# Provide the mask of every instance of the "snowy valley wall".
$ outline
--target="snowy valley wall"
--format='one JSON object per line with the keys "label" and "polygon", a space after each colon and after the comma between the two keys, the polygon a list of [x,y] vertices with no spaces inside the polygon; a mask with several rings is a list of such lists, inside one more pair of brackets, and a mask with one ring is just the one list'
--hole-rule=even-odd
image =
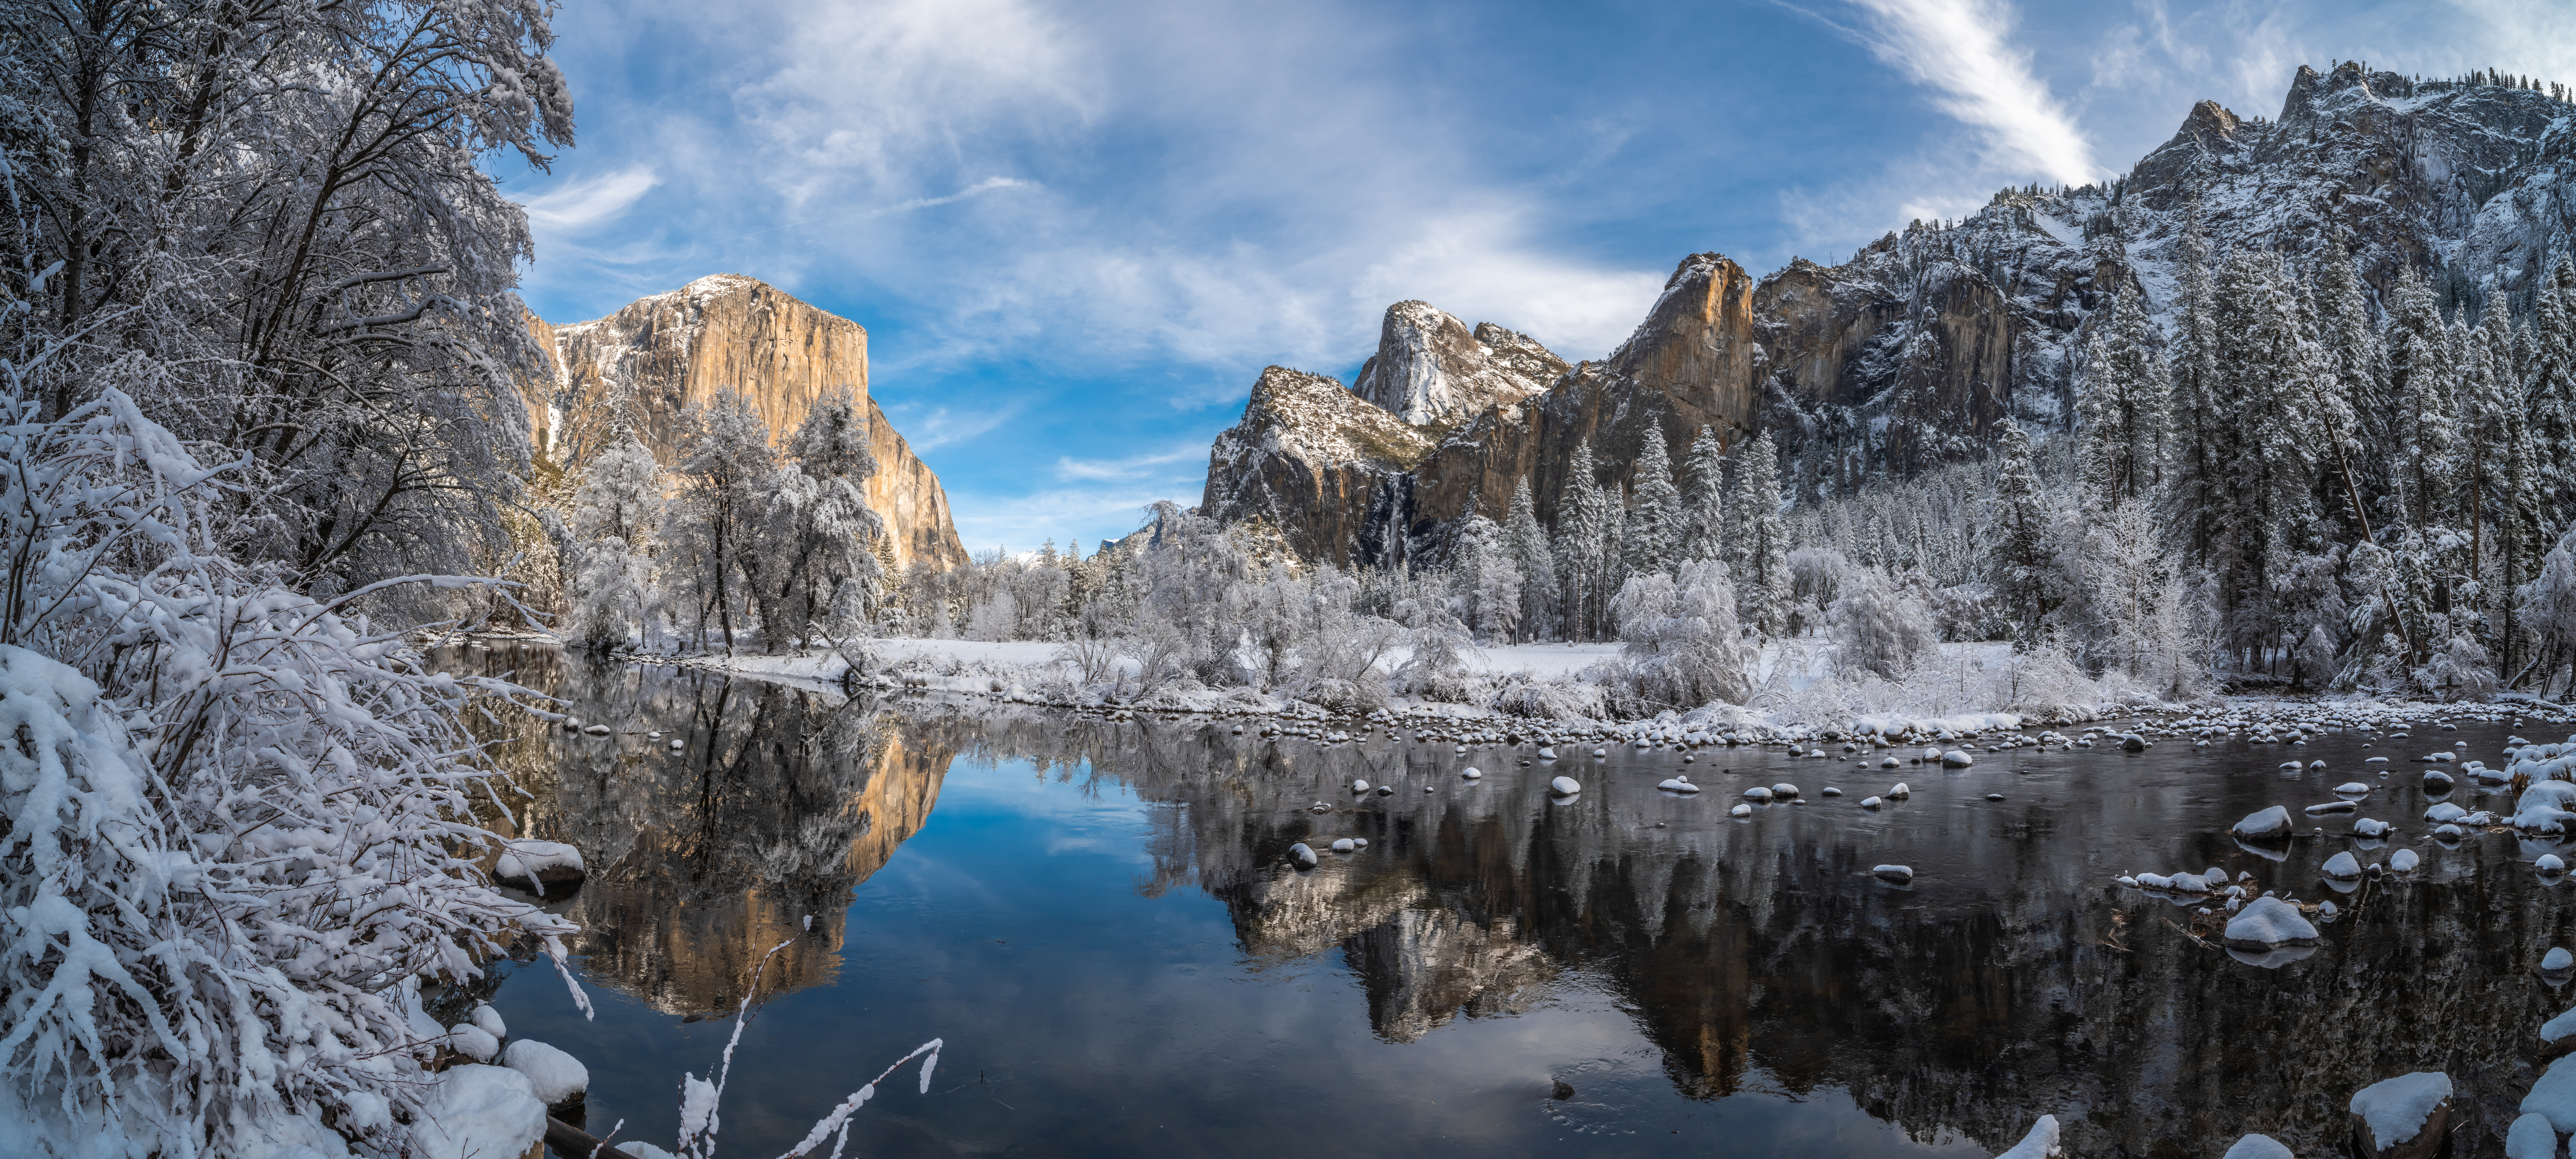
{"label": "snowy valley wall", "polygon": [[778,439],[793,431],[813,402],[836,389],[849,388],[864,406],[878,471],[866,484],[867,502],[892,528],[898,567],[921,561],[952,568],[968,562],[940,482],[870,397],[865,329],[751,278],[719,273],[674,291],[647,297],[599,320],[558,326],[531,319],[531,328],[553,362],[550,388],[541,379],[529,400],[536,442],[569,466],[583,465],[613,439],[622,422],[668,467],[676,462],[682,415],[727,389],[744,392]]}
{"label": "snowy valley wall", "polygon": [[[1758,280],[1718,253],[1684,258],[1639,330],[1605,360],[1570,366],[1533,394],[1515,390],[1493,368],[1516,356],[1520,375],[1560,361],[1535,343],[1490,325],[1475,330],[1417,301],[1393,306],[1358,391],[1304,389],[1292,411],[1266,406],[1262,393],[1212,453],[1202,510],[1226,522],[1264,520],[1309,559],[1352,567],[1438,560],[1468,513],[1502,519],[1515,487],[1527,482],[1541,521],[1549,524],[1575,447],[1590,440],[1604,481],[1626,491],[1643,433],[1659,423],[1676,462],[1697,426],[1710,425],[1730,447],[1762,430],[1781,444],[1786,487],[1794,497],[1836,493],[1864,479],[1975,457],[2006,418],[2061,430],[2071,422],[2075,354],[2121,286],[2135,283],[2159,320],[2175,303],[2181,238],[2196,212],[2217,258],[2238,247],[2277,250],[2302,263],[2341,241],[2375,289],[2409,268],[2429,273],[2450,307],[2527,309],[2542,271],[2562,253],[2576,216],[2576,124],[2566,104],[2543,92],[2494,84],[2424,83],[2347,62],[2328,73],[2299,69],[2278,119],[2243,118],[2209,101],[2191,108],[2177,134],[2112,183],[2067,190],[2006,190],[1969,219],[1908,224],[1832,267],[1801,260]],[[1376,443],[1402,452],[1337,458],[1302,431],[1409,425],[1429,452],[1391,434]],[[1351,485],[1285,487],[1283,480],[1338,476]]]}

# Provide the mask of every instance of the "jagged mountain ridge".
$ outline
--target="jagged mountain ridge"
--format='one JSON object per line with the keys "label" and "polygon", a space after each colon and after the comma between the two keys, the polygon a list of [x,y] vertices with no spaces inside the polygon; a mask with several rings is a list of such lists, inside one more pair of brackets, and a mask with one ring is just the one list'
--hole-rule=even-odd
{"label": "jagged mountain ridge", "polygon": [[676,462],[682,415],[722,390],[744,392],[779,440],[792,432],[814,402],[829,391],[848,387],[863,404],[878,472],[865,485],[868,503],[890,527],[898,567],[922,560],[947,569],[968,563],[941,482],[887,419],[870,394],[865,329],[747,276],[718,273],[636,301],[601,319],[558,326],[531,318],[531,331],[550,360],[551,387],[529,401],[537,445],[576,468],[606,446],[620,429],[631,430],[667,468]]}
{"label": "jagged mountain ridge", "polygon": [[[2210,101],[2194,106],[2175,135],[2116,181],[2066,190],[2009,189],[1960,222],[1912,222],[1829,267],[1801,259],[1758,280],[1719,253],[1685,257],[1641,327],[1607,359],[1573,365],[1537,394],[1492,404],[1471,418],[1414,424],[1438,445],[1417,463],[1372,462],[1369,483],[1299,499],[1253,481],[1319,474],[1318,465],[1214,454],[1201,509],[1222,521],[1266,520],[1311,560],[1355,567],[1438,560],[1467,514],[1503,518],[1515,486],[1528,482],[1541,522],[1551,525],[1566,462],[1589,439],[1606,483],[1625,489],[1643,436],[1658,425],[1675,460],[1703,423],[1732,445],[1765,429],[1780,443],[1791,493],[1810,497],[1976,455],[2002,420],[2061,427],[2071,421],[2075,358],[2092,320],[2124,285],[2135,285],[2160,321],[2176,300],[2178,250],[2195,208],[2214,253],[2260,246],[2305,262],[2345,243],[2372,288],[2386,287],[2403,268],[2433,271],[2447,304],[2477,311],[2496,301],[2521,310],[2576,223],[2576,122],[2570,106],[2543,92],[2503,85],[2419,81],[2347,62],[2326,73],[2299,68],[2277,119],[2243,118]],[[1398,326],[1391,309],[1365,397],[1344,391],[1342,409],[1402,410],[1413,398],[1376,367],[1451,359],[1434,372],[1410,369],[1402,381],[1469,380],[1477,364]],[[1250,428],[1276,432],[1284,418],[1251,411],[1218,445]]]}

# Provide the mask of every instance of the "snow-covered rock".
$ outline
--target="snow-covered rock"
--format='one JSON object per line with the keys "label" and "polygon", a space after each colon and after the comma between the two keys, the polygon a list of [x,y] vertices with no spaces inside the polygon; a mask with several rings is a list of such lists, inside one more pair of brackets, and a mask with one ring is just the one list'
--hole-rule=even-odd
{"label": "snow-covered rock", "polygon": [[1775,798],[1796,799],[1802,794],[1797,785],[1784,782],[1771,786],[1771,792]]}
{"label": "snow-covered rock", "polygon": [[1319,864],[1319,857],[1311,847],[1301,842],[1292,845],[1288,852],[1292,860],[1301,867],[1311,868]]}
{"label": "snow-covered rock", "polygon": [[1910,788],[1907,784],[1900,782],[1886,791],[1884,797],[1893,800],[1910,798]]}
{"label": "snow-covered rock", "polygon": [[2349,851],[2339,851],[2324,863],[2322,871],[2326,876],[2332,878],[2349,879],[2361,877],[2363,872],[2359,863]]}
{"label": "snow-covered rock", "polygon": [[2286,807],[2275,805],[2248,815],[2229,830],[2235,836],[2252,840],[2263,840],[2285,836],[2291,829],[2292,823]]}
{"label": "snow-covered rock", "polygon": [[499,1037],[472,1023],[462,1023],[448,1030],[447,1045],[457,1053],[480,1063],[490,1063],[500,1048]]}
{"label": "snow-covered rock", "polygon": [[1770,801],[1774,795],[1773,790],[1767,787],[1755,786],[1745,790],[1743,796],[1749,799],[1757,801]]}
{"label": "snow-covered rock", "polygon": [[2554,947],[2545,954],[2541,964],[2541,970],[2554,972],[2576,969],[2576,955],[2572,955],[2566,947]]}
{"label": "snow-covered rock", "polygon": [[1864,797],[1858,804],[1862,808],[1872,810],[1879,809],[1882,805],[1882,798],[1875,796]]}
{"label": "snow-covered rock", "polygon": [[425,1097],[421,1120],[414,1125],[414,1137],[426,1159],[517,1159],[542,1140],[546,1127],[546,1105],[535,1093],[530,1079],[514,1069],[467,1063],[446,1069]]}
{"label": "snow-covered rock", "polygon": [[543,1042],[521,1039],[511,1042],[501,1054],[498,1064],[527,1076],[535,1096],[549,1107],[557,1107],[583,1100],[590,1078],[585,1066],[570,1054]]}
{"label": "snow-covered rock", "polygon": [[2540,1114],[2546,1118],[2554,1130],[2562,1134],[2576,1131],[2576,1055],[2568,1055],[2553,1061],[2522,1101],[2519,1108],[2523,1114]]}
{"label": "snow-covered rock", "polygon": [[512,839],[505,842],[494,868],[494,877],[498,883],[526,887],[533,879],[535,892],[551,895],[577,888],[585,878],[584,864],[578,849],[569,844],[529,839]]}
{"label": "snow-covered rock", "polygon": [[2348,1108],[2353,1119],[2355,1151],[2366,1156],[2433,1156],[2433,1146],[2448,1135],[2453,1084],[2445,1073],[2429,1071],[2409,1074],[2371,1084],[2352,1095]]}
{"label": "snow-covered rock", "polygon": [[2223,1154],[2222,1159],[2295,1159],[2294,1153],[2286,1146],[2267,1136],[2259,1134],[2248,1134],[2237,1141]]}
{"label": "snow-covered rock", "polygon": [[476,1026],[497,1039],[507,1038],[506,1024],[496,1010],[486,1003],[477,1002],[469,1015],[469,1020]]}
{"label": "snow-covered rock", "polygon": [[2505,1141],[2505,1159],[2556,1159],[2558,1152],[2558,1134],[2544,1114],[2526,1113],[2517,1118],[2508,1130]]}
{"label": "snow-covered rock", "polygon": [[1582,785],[1576,779],[1566,776],[1559,776],[1552,779],[1550,783],[1550,789],[1555,795],[1568,796],[1578,793],[1582,790]]}
{"label": "snow-covered rock", "polygon": [[2250,902],[2227,923],[2224,936],[2225,944],[2234,948],[2250,950],[2270,950],[2285,946],[2314,944],[2319,938],[2316,929],[2296,907],[2276,897],[2265,896]]}
{"label": "snow-covered rock", "polygon": [[2448,802],[2439,802],[2427,809],[2423,816],[2424,820],[2437,824],[2446,824],[2456,822],[2468,815],[2469,811],[2456,803]]}
{"label": "snow-covered rock", "polygon": [[1910,883],[1914,875],[1912,870],[1909,866],[1893,864],[1882,864],[1873,867],[1872,873],[1879,878],[1897,883]]}
{"label": "snow-covered rock", "polygon": [[1334,852],[1347,853],[1355,851],[1357,847],[1350,838],[1343,838],[1332,841],[1331,848]]}
{"label": "snow-covered rock", "polygon": [[1739,803],[1729,810],[1730,817],[1742,818],[1751,816],[1754,811],[1751,805]]}
{"label": "snow-covered rock", "polygon": [[2387,865],[2391,871],[2397,873],[2408,873],[2417,868],[2420,863],[2420,855],[2414,849],[2398,849],[2388,858]]}
{"label": "snow-covered rock", "polygon": [[1962,749],[1953,749],[1941,754],[1940,763],[1946,767],[1957,768],[1970,767],[1973,763],[1973,756]]}
{"label": "snow-covered rock", "polygon": [[2057,1159],[2062,1153],[2060,1147],[2060,1127],[2053,1115],[2043,1115],[2036,1122],[2030,1131],[2012,1147],[1997,1155],[1994,1159]]}

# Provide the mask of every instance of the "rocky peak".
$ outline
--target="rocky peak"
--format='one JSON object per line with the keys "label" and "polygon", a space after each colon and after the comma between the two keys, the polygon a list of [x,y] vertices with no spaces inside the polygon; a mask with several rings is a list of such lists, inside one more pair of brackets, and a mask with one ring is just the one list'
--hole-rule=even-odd
{"label": "rocky peak", "polygon": [[1336,379],[1273,365],[1262,372],[1242,419],[1214,441],[1201,512],[1225,524],[1266,523],[1301,559],[1347,565],[1377,562],[1402,548],[1404,529],[1399,515],[1410,506],[1409,471],[1433,449],[1431,437],[1345,387]]}
{"label": "rocky peak", "polygon": [[865,486],[870,505],[891,527],[899,567],[921,559],[946,568],[968,562],[940,483],[870,397],[865,329],[817,308],[753,277],[716,273],[675,290],[642,298],[601,319],[556,327],[531,320],[539,345],[553,355],[551,398],[529,400],[540,444],[575,469],[624,433],[633,433],[666,467],[676,462],[683,415],[728,390],[746,395],[778,441],[789,436],[817,399],[844,388],[856,396],[867,419],[878,472]]}
{"label": "rocky peak", "polygon": [[1407,300],[1391,305],[1384,316],[1378,350],[1363,366],[1353,387],[1361,397],[1412,425],[1448,427],[1539,392],[1565,367],[1564,361],[1530,338],[1488,323],[1471,329],[1461,320],[1419,300]]}

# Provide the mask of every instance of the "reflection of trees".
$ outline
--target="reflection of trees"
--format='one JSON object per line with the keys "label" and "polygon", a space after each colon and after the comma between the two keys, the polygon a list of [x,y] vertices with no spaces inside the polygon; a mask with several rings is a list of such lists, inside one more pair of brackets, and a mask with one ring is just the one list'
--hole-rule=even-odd
{"label": "reflection of trees", "polygon": [[[1277,744],[1193,724],[1072,722],[1034,717],[975,722],[952,716],[906,722],[905,733],[1131,786],[1157,824],[1152,892],[1191,882],[1227,903],[1247,954],[1285,958],[1340,949],[1363,983],[1377,1033],[1411,1042],[1451,1019],[1525,1010],[1548,980],[1569,969],[1598,972],[1627,999],[1682,1092],[1708,1098],[1736,1091],[1758,1071],[1792,1094],[1834,1085],[1919,1138],[1951,1130],[2001,1148],[2046,1112],[2070,1123],[2070,1153],[2203,1155],[2258,1129],[2307,1154],[2340,1149],[2350,1092],[2405,1070],[2442,1069],[2459,1082],[2480,1153],[2498,1153],[2536,1024],[2572,999],[2539,984],[2532,965],[2567,929],[2555,897],[2509,863],[2473,871],[2451,854],[2416,882],[2336,897],[2355,913],[2330,928],[2328,950],[2277,971],[2246,968],[2185,938],[2160,903],[2142,907],[2106,891],[2103,856],[2169,857],[2173,865],[2243,864],[2217,835],[2174,857],[2180,804],[2156,800],[2068,805],[2042,818],[2004,812],[1969,819],[1940,891],[1895,892],[1868,882],[1866,851],[1834,835],[1713,822],[1711,805],[1625,791],[1582,809],[1551,805],[1537,777],[1501,775],[1464,789],[1445,749],[1390,753]],[[1368,836],[1371,850],[1304,875],[1284,868],[1286,846]],[[1395,796],[1353,799],[1340,788],[1353,775],[1398,787]]]}
{"label": "reflection of trees", "polygon": [[582,849],[591,877],[564,906],[585,929],[580,946],[593,976],[641,995],[660,1010],[688,1014],[730,1013],[769,948],[787,942],[761,978],[764,994],[828,983],[836,976],[849,892],[884,864],[931,812],[949,757],[884,729],[872,709],[836,697],[702,670],[627,665],[582,654],[529,648],[476,653],[465,659],[560,697],[562,712],[618,730],[603,738],[505,720],[499,758],[536,797],[517,810],[520,835],[567,841]]}

